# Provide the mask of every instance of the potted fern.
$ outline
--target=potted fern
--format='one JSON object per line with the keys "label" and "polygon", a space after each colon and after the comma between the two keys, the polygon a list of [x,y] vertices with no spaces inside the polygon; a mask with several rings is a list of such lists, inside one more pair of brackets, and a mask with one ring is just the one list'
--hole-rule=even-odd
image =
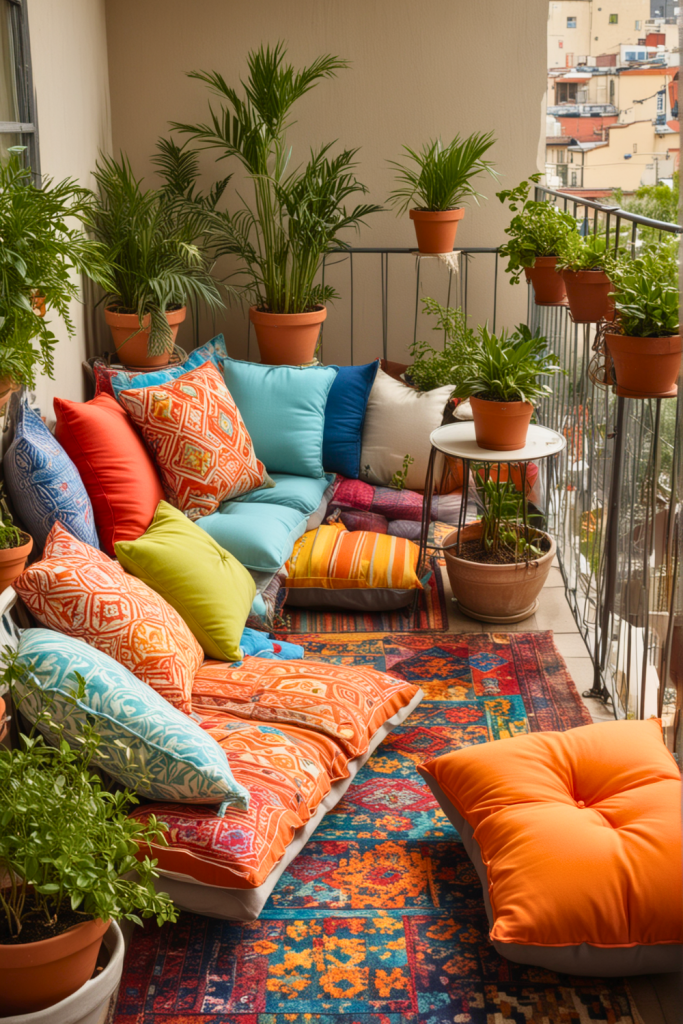
{"label": "potted fern", "polygon": [[609,297],[612,286],[611,282],[605,270],[606,263],[609,258],[605,237],[598,235],[581,236],[578,232],[570,232],[563,241],[557,258],[556,269],[564,280],[569,308],[573,320],[577,323],[595,323],[602,319],[612,319],[613,305]]}
{"label": "potted fern", "polygon": [[406,369],[406,379],[420,391],[427,391],[448,385],[456,386],[469,362],[471,355],[480,347],[474,332],[467,324],[467,316],[460,307],[445,307],[432,297],[422,298],[424,312],[435,319],[433,330],[439,332],[443,339],[442,348],[437,349],[425,341],[417,340],[411,344],[410,352],[414,362]]}
{"label": "potted fern", "polygon": [[292,125],[291,114],[294,104],[324,78],[331,78],[349,63],[327,54],[300,70],[285,62],[286,50],[283,43],[249,52],[247,59],[249,73],[243,84],[243,97],[217,72],[194,71],[189,75],[205,83],[221,103],[218,111],[211,109],[209,122],[194,124],[173,123],[173,127],[204,147],[218,149],[221,159],[234,158],[241,163],[253,187],[253,204],[241,199],[241,205],[234,213],[226,210],[207,212],[204,225],[215,256],[237,256],[242,265],[231,293],[250,302],[249,317],[254,327],[263,363],[302,364],[313,360],[322,324],[327,315],[326,304],[338,296],[331,285],[316,281],[325,253],[348,246],[342,235],[349,229],[359,227],[368,215],[382,208],[373,204],[345,205],[350,196],[368,192],[354,175],[356,149],[347,149],[331,157],[331,142],[312,151],[307,164],[291,170],[287,130]]}
{"label": "potted fern", "polygon": [[440,138],[426,142],[418,152],[406,146],[402,147],[410,160],[408,164],[390,160],[390,165],[396,170],[398,185],[389,195],[389,203],[397,208],[397,213],[405,213],[407,209],[414,224],[419,252],[427,254],[453,252],[458,223],[464,216],[463,203],[471,199],[486,198],[476,191],[472,183],[474,178],[483,173],[498,176],[491,161],[484,159],[484,155],[495,143],[493,132],[473,134],[462,140],[459,134],[445,147]]}

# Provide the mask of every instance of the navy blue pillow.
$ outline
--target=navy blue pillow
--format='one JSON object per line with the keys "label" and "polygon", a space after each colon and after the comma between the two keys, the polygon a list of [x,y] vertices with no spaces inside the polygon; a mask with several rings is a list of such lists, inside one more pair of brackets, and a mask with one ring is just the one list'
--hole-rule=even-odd
{"label": "navy blue pillow", "polygon": [[379,361],[359,366],[340,367],[327,399],[323,440],[323,464],[325,471],[337,473],[355,479],[359,478],[363,426],[369,395],[377,373]]}

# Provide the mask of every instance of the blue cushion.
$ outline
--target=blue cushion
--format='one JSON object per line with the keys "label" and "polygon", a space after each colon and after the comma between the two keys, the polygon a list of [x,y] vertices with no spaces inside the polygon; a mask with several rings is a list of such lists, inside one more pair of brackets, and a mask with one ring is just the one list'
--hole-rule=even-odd
{"label": "blue cushion", "polygon": [[234,501],[286,506],[308,516],[319,507],[325,492],[334,479],[334,474],[330,474],[317,478],[305,477],[274,473],[271,477],[275,487],[260,488],[234,499]]}
{"label": "blue cushion", "polygon": [[148,373],[129,373],[122,370],[111,379],[112,388],[117,399],[121,391],[131,388],[146,388],[151,386],[158,387],[168,383],[201,366],[208,361],[212,362],[218,370],[222,372],[222,359],[228,355],[223,335],[219,334],[208,342],[193,351],[181,366],[169,367]]}
{"label": "blue cushion", "polygon": [[240,641],[240,645],[244,657],[249,656],[279,660],[298,660],[304,657],[304,647],[281,640],[271,640],[265,632],[245,627]]}
{"label": "blue cushion", "polygon": [[[22,711],[32,722],[47,708],[57,723],[65,722],[65,738],[75,745],[86,723],[90,722],[101,740],[94,762],[120,783],[153,800],[200,803],[223,803],[239,809],[247,809],[250,795],[233,777],[225,753],[214,739],[191,718],[178,710],[116,661],[80,640],[45,629],[28,629],[21,634],[17,665],[21,671],[17,685],[22,698]],[[74,673],[79,673],[85,680],[85,692],[73,702],[78,687]],[[50,737],[47,723],[38,726]]]}
{"label": "blue cushion", "polygon": [[223,360],[226,384],[241,414],[252,441],[256,455],[265,465],[268,472],[319,478],[323,476],[323,437],[327,399],[337,373],[336,367],[309,367],[273,366],[234,360],[228,357]]}
{"label": "blue cushion", "polygon": [[248,569],[264,572],[275,572],[290,558],[295,542],[305,533],[307,517],[296,510],[283,506],[268,504],[228,502],[224,504],[218,512],[201,517],[196,524]]}
{"label": "blue cushion", "polygon": [[327,471],[341,474],[348,478],[358,479],[360,471],[363,424],[369,397],[380,363],[376,361],[365,365],[340,367],[329,394],[326,409],[323,442],[323,465]]}
{"label": "blue cushion", "polygon": [[22,400],[17,414],[15,437],[5,455],[3,463],[6,482],[18,518],[32,535],[37,549],[41,550],[53,525],[57,521],[75,537],[95,548],[99,547],[92,506],[76,466],[37,414]]}

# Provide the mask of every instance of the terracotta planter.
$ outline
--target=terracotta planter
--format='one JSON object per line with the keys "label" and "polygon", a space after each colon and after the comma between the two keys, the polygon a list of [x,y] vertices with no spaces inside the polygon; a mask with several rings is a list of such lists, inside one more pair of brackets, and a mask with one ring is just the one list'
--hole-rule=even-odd
{"label": "terracotta planter", "polygon": [[23,944],[0,945],[0,1017],[15,1014],[26,1014],[45,1009],[65,999],[86,983],[93,973],[104,934],[110,923],[99,920],[88,920],[59,935],[42,941]]}
{"label": "terracotta planter", "polygon": [[611,320],[614,312],[613,303],[608,294],[613,290],[613,285],[603,270],[577,271],[563,270],[562,275],[565,285],[569,309],[573,320],[577,323],[595,323],[602,319]]}
{"label": "terracotta planter", "polygon": [[[170,350],[160,355],[151,356],[147,354],[151,318],[149,314],[143,319],[143,327],[141,331],[137,314],[125,314],[117,312],[112,306],[105,309],[105,319],[110,328],[117,355],[122,364],[133,369],[167,366],[171,354]],[[168,312],[166,316],[172,331],[174,345],[179,327],[186,317],[186,306],[180,309]]]}
{"label": "terracotta planter", "polygon": [[450,210],[440,211],[431,211],[411,209],[409,214],[414,223],[419,253],[430,254],[448,253],[453,251],[459,221],[463,218],[465,212],[463,208],[455,208]]}
{"label": "terracotta planter", "polygon": [[261,363],[272,365],[300,365],[309,363],[314,359],[320,333],[321,326],[327,315],[326,307],[320,306],[311,312],[287,314],[277,314],[261,311],[254,306],[249,309],[250,320],[254,327],[261,356]]}
{"label": "terracotta planter", "polygon": [[613,360],[617,395],[624,397],[641,398],[653,398],[674,397],[677,393],[677,382],[681,361],[681,335],[653,338],[642,338],[606,333],[605,341]]}
{"label": "terracotta planter", "polygon": [[0,744],[6,737],[9,730],[9,724],[6,715],[7,708],[4,698],[0,697]]}
{"label": "terracotta planter", "polygon": [[[447,571],[453,593],[460,611],[470,617],[480,621],[506,624],[520,621],[532,615],[538,607],[538,596],[547,578],[556,550],[555,541],[546,534],[550,542],[550,550],[538,559],[509,565],[492,565],[468,561],[457,556],[454,548],[444,552]],[[462,541],[481,538],[482,527],[479,522],[464,527],[461,536]],[[443,541],[445,545],[454,543],[458,539],[456,530]]]}
{"label": "terracotta planter", "polygon": [[556,269],[557,257],[537,257],[534,266],[530,268],[524,268],[526,278],[533,284],[535,304],[540,306],[549,305],[562,305],[566,303],[566,294],[565,283],[561,274],[557,273]]}
{"label": "terracotta planter", "polygon": [[476,440],[479,447],[493,451],[517,451],[525,446],[528,429],[534,408],[532,404],[519,401],[506,403],[487,400],[472,396],[470,400],[473,414]]}
{"label": "terracotta planter", "polygon": [[10,399],[12,394],[20,389],[21,385],[14,382],[10,376],[0,378],[0,409],[4,407]]}
{"label": "terracotta planter", "polygon": [[33,546],[33,539],[30,535],[20,531],[25,542],[18,547],[0,549],[0,593],[13,584],[16,579],[23,571]]}

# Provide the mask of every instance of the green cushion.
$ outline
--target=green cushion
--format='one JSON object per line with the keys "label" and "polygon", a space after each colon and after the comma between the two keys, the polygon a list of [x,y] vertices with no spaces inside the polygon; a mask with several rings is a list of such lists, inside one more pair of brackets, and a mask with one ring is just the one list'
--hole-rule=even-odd
{"label": "green cushion", "polygon": [[256,591],[253,579],[241,563],[181,512],[162,500],[158,506],[151,525],[138,540],[118,542],[115,546],[116,555],[125,570],[136,576],[158,593],[177,610],[210,658],[227,661],[241,660],[240,640]]}

